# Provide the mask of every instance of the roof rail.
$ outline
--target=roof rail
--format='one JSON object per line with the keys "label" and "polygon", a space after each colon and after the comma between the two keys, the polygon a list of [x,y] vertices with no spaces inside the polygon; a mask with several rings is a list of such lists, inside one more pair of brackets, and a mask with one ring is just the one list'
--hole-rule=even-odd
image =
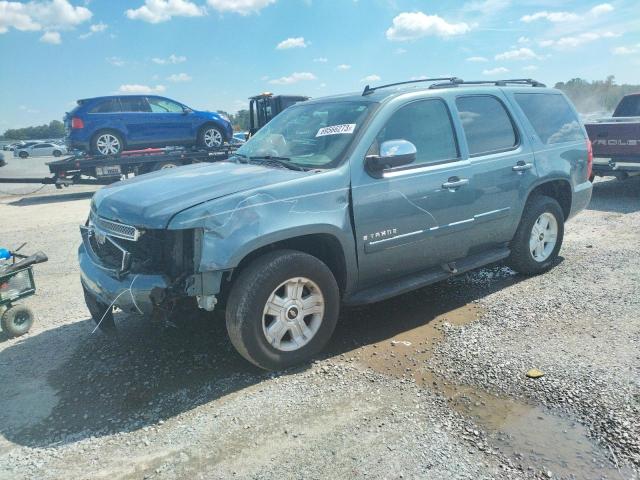
{"label": "roof rail", "polygon": [[444,77],[440,78],[429,78],[413,80],[406,81],[388,84],[383,85],[375,87],[371,87],[368,85],[366,85],[363,91],[362,96],[366,96],[370,94],[379,89],[386,88],[394,86],[402,85],[414,83],[427,82],[431,82],[448,81],[448,84],[452,84],[456,82],[462,82],[462,79],[455,77]]}
{"label": "roof rail", "polygon": [[497,86],[518,85],[529,85],[533,87],[546,87],[546,85],[533,79],[513,79],[491,80],[464,81],[460,79],[456,79],[460,81],[453,82],[435,83],[428,87],[433,89],[438,88],[456,87],[460,85],[493,85]]}

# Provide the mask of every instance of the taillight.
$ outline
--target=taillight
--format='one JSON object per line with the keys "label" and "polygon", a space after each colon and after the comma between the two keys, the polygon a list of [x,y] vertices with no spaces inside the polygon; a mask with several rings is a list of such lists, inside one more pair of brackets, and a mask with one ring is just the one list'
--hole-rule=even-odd
{"label": "taillight", "polygon": [[590,179],[592,175],[593,161],[593,152],[591,140],[587,139],[587,179]]}
{"label": "taillight", "polygon": [[71,125],[72,129],[80,129],[84,128],[84,123],[82,119],[78,117],[73,117],[71,121]]}

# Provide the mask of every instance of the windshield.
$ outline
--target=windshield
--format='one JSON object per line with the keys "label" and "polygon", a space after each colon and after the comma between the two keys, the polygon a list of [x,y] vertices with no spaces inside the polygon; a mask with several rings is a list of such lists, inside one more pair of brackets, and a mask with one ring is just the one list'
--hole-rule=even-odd
{"label": "windshield", "polygon": [[296,105],[288,108],[278,115],[254,135],[248,142],[238,149],[237,154],[253,159],[275,157],[285,160],[302,167],[315,168],[332,168],[339,164],[343,155],[372,108],[373,103],[353,101],[354,102],[338,102],[316,103]]}

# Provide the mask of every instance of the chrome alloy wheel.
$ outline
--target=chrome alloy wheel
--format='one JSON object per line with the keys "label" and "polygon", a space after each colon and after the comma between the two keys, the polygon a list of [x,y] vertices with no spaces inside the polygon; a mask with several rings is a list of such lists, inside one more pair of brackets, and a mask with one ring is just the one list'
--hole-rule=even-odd
{"label": "chrome alloy wheel", "polygon": [[554,215],[550,213],[546,212],[540,215],[534,224],[531,233],[529,245],[530,251],[535,261],[539,262],[543,262],[548,259],[554,250],[557,242],[558,230],[558,224]]}
{"label": "chrome alloy wheel", "polygon": [[222,135],[216,128],[210,128],[204,131],[204,142],[207,147],[212,148],[218,147],[222,145],[223,141]]}
{"label": "chrome alloy wheel", "polygon": [[325,305],[324,296],[316,283],[304,277],[296,277],[288,280],[279,285],[270,295],[264,307],[262,323],[264,335],[273,348],[282,351],[295,351],[309,343],[318,331],[323,321]]}
{"label": "chrome alloy wheel", "polygon": [[120,140],[116,136],[106,133],[99,136],[96,141],[96,147],[99,153],[103,155],[111,155],[116,154],[120,152],[121,148]]}

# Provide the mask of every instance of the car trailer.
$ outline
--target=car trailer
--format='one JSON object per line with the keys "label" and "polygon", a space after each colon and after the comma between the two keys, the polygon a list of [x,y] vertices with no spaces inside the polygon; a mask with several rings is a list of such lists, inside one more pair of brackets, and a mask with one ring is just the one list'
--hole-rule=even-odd
{"label": "car trailer", "polygon": [[0,178],[0,183],[7,183],[50,184],[60,188],[72,185],[107,185],[128,177],[168,168],[172,168],[193,163],[222,161],[233,155],[237,146],[226,145],[214,150],[192,149],[181,147],[151,148],[142,150],[126,151],[118,155],[106,156],[96,156],[79,153],[70,156],[47,164],[52,176],[43,178]]}

